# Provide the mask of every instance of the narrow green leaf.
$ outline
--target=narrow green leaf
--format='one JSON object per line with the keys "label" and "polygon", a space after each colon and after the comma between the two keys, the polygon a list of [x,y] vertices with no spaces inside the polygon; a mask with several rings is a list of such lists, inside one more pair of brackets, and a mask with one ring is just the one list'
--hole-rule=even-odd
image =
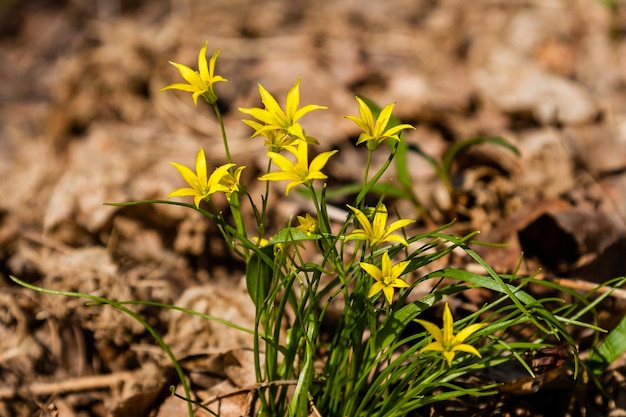
{"label": "narrow green leaf", "polygon": [[451,171],[452,164],[459,152],[471,146],[484,143],[490,143],[501,146],[511,151],[516,155],[520,155],[519,150],[501,137],[478,137],[456,142],[445,152],[442,158],[442,168],[448,177]]}
{"label": "narrow green leaf", "polygon": [[612,329],[602,344],[595,349],[589,359],[589,366],[593,372],[597,375],[601,374],[605,369],[623,354],[626,352],[626,318],[625,316],[613,330]]}
{"label": "narrow green leaf", "polygon": [[248,293],[258,310],[262,306],[269,293],[273,275],[273,262],[269,263],[261,258],[261,254],[274,261],[273,245],[267,245],[260,248],[251,255],[246,265],[246,281]]}

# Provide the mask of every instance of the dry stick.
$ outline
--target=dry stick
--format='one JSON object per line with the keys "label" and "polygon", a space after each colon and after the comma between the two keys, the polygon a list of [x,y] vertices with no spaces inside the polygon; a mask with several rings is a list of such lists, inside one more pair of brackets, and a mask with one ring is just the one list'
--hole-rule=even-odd
{"label": "dry stick", "polygon": [[0,400],[5,399],[12,399],[17,397],[44,396],[55,394],[106,388],[110,388],[118,384],[129,380],[133,376],[133,372],[126,371],[113,374],[79,377],[67,380],[52,382],[34,382],[26,386],[17,388],[7,387],[0,388]]}
{"label": "dry stick", "polygon": [[261,389],[270,387],[279,386],[296,385],[299,380],[278,380],[276,381],[271,381],[267,382],[259,383],[246,387],[234,390],[224,394],[217,395],[206,400],[202,402],[202,405],[208,405],[217,401],[233,396],[254,391],[257,391]]}
{"label": "dry stick", "polygon": [[[258,390],[269,387],[278,386],[297,385],[298,380],[281,380],[277,381],[271,381],[262,383],[258,383],[247,387],[242,388],[223,394],[215,396],[204,401],[201,405],[206,406],[210,404],[232,396],[247,393],[246,406],[242,415],[242,417],[251,417],[254,410],[254,404],[258,398]],[[322,417],[313,402],[313,400],[309,395],[309,400],[312,411],[314,417]]]}

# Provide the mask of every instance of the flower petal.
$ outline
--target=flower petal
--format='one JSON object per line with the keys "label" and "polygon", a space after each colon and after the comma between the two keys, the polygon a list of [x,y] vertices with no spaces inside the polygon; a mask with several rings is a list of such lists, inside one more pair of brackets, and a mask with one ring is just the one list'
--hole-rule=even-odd
{"label": "flower petal", "polygon": [[198,68],[200,76],[203,80],[208,81],[211,79],[209,74],[206,56],[206,50],[208,42],[209,41],[205,41],[204,46],[200,49],[198,57]]}
{"label": "flower petal", "polygon": [[415,220],[409,219],[401,219],[394,222],[387,227],[387,232],[390,233],[398,229],[403,228],[415,222]]}
{"label": "flower petal", "polygon": [[[414,319],[414,321],[418,323],[424,327],[441,346],[442,344],[442,346],[440,350],[443,350],[443,335],[439,327],[436,325],[430,322],[424,320],[418,319]],[[422,350],[425,349],[424,347]]]}
{"label": "flower petal", "polygon": [[284,156],[278,153],[274,152],[268,152],[267,154],[268,156],[274,164],[282,170],[284,171],[288,171],[292,170],[294,163]]}
{"label": "flower petal", "polygon": [[179,189],[172,191],[169,195],[168,193],[167,199],[169,199],[172,197],[182,197],[193,196],[198,195],[198,191],[192,188],[179,188]]}
{"label": "flower petal", "polygon": [[189,67],[185,65],[170,61],[170,65],[171,64],[176,67],[179,72],[185,81],[197,88],[202,88],[202,83],[199,74],[195,71]]}
{"label": "flower petal", "polygon": [[363,262],[360,262],[360,264],[361,268],[376,280],[378,281],[382,280],[382,275],[383,277],[381,270],[377,267],[375,265]]}
{"label": "flower petal", "polygon": [[466,340],[469,336],[480,329],[487,325],[484,323],[479,323],[477,324],[473,324],[468,326],[463,329],[455,336],[454,341],[454,342],[459,344]]}
{"label": "flower petal", "polygon": [[196,92],[198,88],[194,86],[189,84],[177,83],[175,83],[164,87],[159,91],[174,90],[172,89],[180,90],[188,92]]}
{"label": "flower petal", "polygon": [[450,346],[454,340],[453,329],[453,319],[448,303],[446,303],[444,307],[443,318],[443,334],[444,340],[443,342],[444,346]]}
{"label": "flower petal", "polygon": [[368,298],[369,298],[373,297],[384,289],[384,285],[380,281],[376,281],[370,288],[369,292],[368,293]]}
{"label": "flower petal", "polygon": [[297,110],[293,116],[293,117],[292,121],[295,122],[303,116],[308,113],[317,110],[323,110],[328,109],[328,107],[319,105],[309,104]]}
{"label": "flower petal", "polygon": [[338,150],[334,150],[332,151],[322,152],[313,159],[310,164],[309,169],[310,172],[316,172],[321,170],[326,164],[331,156],[332,156],[338,152]]}
{"label": "flower petal", "polygon": [[385,106],[381,111],[376,122],[374,131],[376,136],[381,136],[383,133],[388,123],[391,116],[392,111],[396,103],[392,103]]}
{"label": "flower petal", "polygon": [[300,94],[299,85],[301,80],[300,76],[293,87],[289,91],[286,98],[285,111],[288,120],[291,124],[296,121],[295,116],[297,112],[298,107],[300,98]]}
{"label": "flower petal", "polygon": [[444,351],[443,345],[439,341],[435,341],[428,344],[420,350],[420,353],[428,351]]}
{"label": "flower petal", "polygon": [[206,159],[205,154],[202,147],[200,148],[197,154],[196,161],[196,172],[198,180],[202,185],[208,182],[207,178],[207,174]]}
{"label": "flower petal", "polygon": [[392,286],[383,286],[382,290],[386,299],[388,303],[388,304],[392,304],[393,301],[394,289]]}
{"label": "flower petal", "polygon": [[198,177],[191,169],[184,165],[174,162],[169,163],[176,168],[179,172],[185,182],[195,189],[198,189],[199,185]]}
{"label": "flower petal", "polygon": [[455,347],[451,350],[452,352],[461,351],[473,354],[478,357],[482,357],[479,351],[474,347],[468,344],[461,344],[454,346]]}

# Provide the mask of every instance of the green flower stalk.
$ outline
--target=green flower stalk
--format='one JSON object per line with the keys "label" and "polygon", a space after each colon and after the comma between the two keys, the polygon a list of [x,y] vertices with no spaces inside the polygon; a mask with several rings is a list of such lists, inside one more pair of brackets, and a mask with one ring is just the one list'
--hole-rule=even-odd
{"label": "green flower stalk", "polygon": [[193,93],[191,94],[195,105],[197,105],[198,98],[201,96],[210,104],[215,104],[218,98],[213,85],[218,82],[227,82],[225,78],[214,74],[215,64],[220,51],[221,50],[217,49],[207,65],[206,53],[207,41],[198,54],[198,72],[185,65],[170,61],[171,64],[176,67],[182,76],[188,84],[176,83],[164,87],[160,91],[175,89]]}
{"label": "green flower stalk", "polygon": [[345,240],[357,239],[358,240],[369,240],[370,250],[377,250],[384,242],[391,242],[400,243],[408,247],[408,242],[401,236],[392,234],[394,231],[407,226],[415,222],[415,220],[405,219],[401,219],[394,222],[390,225],[386,226],[388,215],[387,209],[384,204],[380,204],[375,210],[373,221],[371,223],[365,214],[360,210],[354,207],[348,205],[355,215],[361,227],[360,229],[356,229],[346,236]]}
{"label": "green flower stalk", "polygon": [[286,188],[285,195],[288,195],[290,190],[295,186],[301,184],[310,185],[314,179],[326,179],[327,177],[321,170],[325,165],[330,157],[339,151],[338,150],[323,152],[314,158],[309,165],[308,160],[308,143],[299,140],[295,148],[291,147],[295,152],[296,162],[293,162],[286,157],[276,152],[268,152],[267,154],[274,164],[279,167],[282,171],[271,172],[259,177],[259,180],[270,181],[290,181]]}
{"label": "green flower stalk", "polygon": [[388,251],[385,251],[382,257],[381,264],[381,268],[369,263],[361,262],[359,266],[375,279],[375,283],[371,287],[368,294],[368,298],[372,298],[377,294],[382,291],[387,302],[391,306],[394,293],[394,288],[405,288],[410,286],[400,278],[400,277],[411,261],[403,261],[392,266]]}
{"label": "green flower stalk", "polygon": [[453,318],[448,303],[446,303],[444,308],[443,317],[443,329],[441,330],[434,324],[425,320],[413,319],[421,325],[432,335],[435,340],[420,350],[420,353],[427,351],[437,351],[441,352],[447,362],[448,366],[452,366],[452,362],[457,352],[467,352],[481,358],[481,355],[476,348],[468,344],[463,343],[469,336],[486,325],[483,323],[473,324],[468,326],[455,335],[453,332]]}
{"label": "green flower stalk", "polygon": [[[290,90],[287,95],[284,111],[274,97],[260,84],[258,85],[261,98],[265,108],[238,108],[243,113],[249,115],[257,119],[262,124],[243,121],[255,129],[253,137],[261,135],[267,137],[269,131],[278,131],[283,134],[289,136],[290,141],[284,142],[284,146],[292,144],[298,139],[303,141],[318,144],[315,139],[307,136],[304,130],[298,121],[304,115],[314,110],[327,109],[327,106],[311,105],[307,105],[298,109],[300,98],[300,91],[299,86],[301,79],[299,77],[295,84]],[[281,140],[285,139],[278,136]]]}

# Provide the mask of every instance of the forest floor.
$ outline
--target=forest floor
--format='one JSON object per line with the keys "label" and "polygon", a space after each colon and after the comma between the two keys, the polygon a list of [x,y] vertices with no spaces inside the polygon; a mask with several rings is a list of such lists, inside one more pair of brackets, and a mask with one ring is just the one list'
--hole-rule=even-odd
{"label": "forest floor", "polygon": [[[506,245],[476,249],[498,273],[514,272],[524,252],[521,274],[533,274],[583,292],[626,271],[626,1],[560,0],[368,0],[214,1],[168,0],[138,1],[38,0],[0,1],[0,162],[0,416],[185,416],[185,402],[169,395],[168,387],[177,382],[167,358],[140,324],[110,307],[86,305],[86,300],[38,293],[14,284],[9,274],[49,289],[88,293],[116,300],[153,300],[193,309],[252,327],[255,312],[245,288],[244,266],[225,246],[216,227],[195,212],[172,206],[110,207],[101,203],[163,198],[183,184],[171,161],[192,166],[199,145],[204,147],[211,166],[224,164],[220,128],[206,103],[195,106],[187,93],[158,91],[180,78],[168,60],[195,66],[199,48],[208,40],[208,53],[221,48],[216,72],[229,80],[217,86],[233,159],[247,167],[244,178],[253,180],[266,166],[261,139],[253,140],[238,108],[259,106],[257,82],[281,98],[301,75],[301,103],[326,105],[329,109],[302,119],[308,133],[321,141],[320,150],[340,149],[339,157],[328,164],[328,173],[336,185],[360,182],[366,153],[354,145],[357,128],[342,116],[359,114],[354,95],[363,95],[382,105],[395,101],[395,116],[417,128],[406,134],[406,141],[438,159],[456,142],[477,136],[502,137],[520,150],[520,156],[494,145],[481,145],[464,152],[452,168],[454,193],[448,193],[430,165],[415,152],[408,157],[414,192],[422,206],[395,200],[394,210],[418,220],[416,230],[429,230],[455,219],[451,232],[481,231],[481,240]],[[225,382],[239,388],[249,380],[224,364],[245,362],[251,338],[212,322],[172,311],[144,307],[136,310],[162,334],[197,386],[208,391]],[[580,382],[496,397],[491,414],[479,411],[424,410],[424,415],[626,416],[626,362],[620,358],[600,377],[608,395]],[[599,324],[609,331],[626,315],[626,301],[623,292],[616,291],[598,307]],[[270,211],[272,228],[307,210],[306,201],[294,193],[274,203]],[[454,309],[471,311],[479,296],[459,300]],[[463,257],[450,259],[459,268],[471,268]]]}

